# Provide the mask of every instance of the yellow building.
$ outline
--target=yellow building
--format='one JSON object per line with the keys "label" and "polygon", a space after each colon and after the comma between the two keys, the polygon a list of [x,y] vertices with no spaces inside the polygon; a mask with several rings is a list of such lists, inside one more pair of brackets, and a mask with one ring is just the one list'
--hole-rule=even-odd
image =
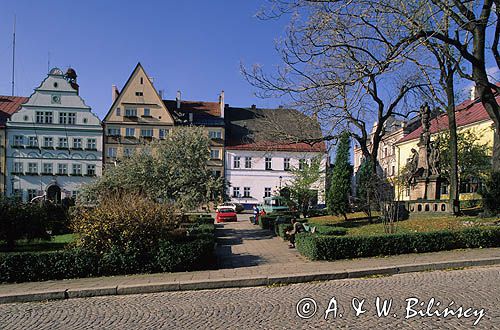
{"label": "yellow building", "polygon": [[6,151],[7,147],[6,132],[6,122],[11,115],[19,109],[22,104],[28,101],[28,97],[4,96],[0,96],[0,195],[3,195],[6,190],[6,186],[10,182],[5,182],[6,174]]}
{"label": "yellow building", "polygon": [[114,163],[118,159],[131,155],[136,148],[154,139],[161,139],[165,137],[169,130],[174,124],[174,119],[166,107],[161,97],[140,63],[139,62],[120,92],[114,85],[112,91],[113,103],[103,121],[104,129],[104,164]]}
{"label": "yellow building", "polygon": [[[458,132],[472,131],[477,135],[481,137],[480,144],[487,144],[492,146],[494,134],[492,121],[479,100],[467,100],[456,107],[456,120]],[[397,173],[400,174],[411,157],[412,149],[419,150],[417,145],[423,128],[421,126],[395,143],[397,162]],[[430,127],[430,131],[433,136],[448,129],[448,118],[445,113],[431,120]],[[477,190],[478,184],[464,184],[460,189],[460,200],[471,199],[478,199]],[[410,200],[410,188],[405,188],[395,185],[396,200]],[[442,185],[440,192],[440,200],[446,200],[449,198],[447,185]]]}

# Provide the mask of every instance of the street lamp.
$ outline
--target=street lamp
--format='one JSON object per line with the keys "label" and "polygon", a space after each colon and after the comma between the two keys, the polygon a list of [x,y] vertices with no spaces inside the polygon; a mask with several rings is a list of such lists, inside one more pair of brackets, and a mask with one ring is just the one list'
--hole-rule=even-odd
{"label": "street lamp", "polygon": [[282,176],[279,176],[279,192],[281,195],[282,180]]}

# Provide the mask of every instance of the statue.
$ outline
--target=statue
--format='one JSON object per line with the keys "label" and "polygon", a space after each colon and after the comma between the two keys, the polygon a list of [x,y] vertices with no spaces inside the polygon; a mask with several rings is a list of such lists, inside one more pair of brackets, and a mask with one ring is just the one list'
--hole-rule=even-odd
{"label": "statue", "polygon": [[405,182],[406,180],[408,184],[411,184],[411,182],[414,177],[417,173],[419,168],[418,169],[419,156],[418,152],[413,148],[411,150],[412,154],[410,158],[409,157],[406,165],[407,169],[407,176]]}
{"label": "statue", "polygon": [[439,145],[436,141],[435,143],[431,143],[431,149],[430,153],[429,158],[430,171],[432,175],[434,175],[438,176],[440,173],[440,154]]}

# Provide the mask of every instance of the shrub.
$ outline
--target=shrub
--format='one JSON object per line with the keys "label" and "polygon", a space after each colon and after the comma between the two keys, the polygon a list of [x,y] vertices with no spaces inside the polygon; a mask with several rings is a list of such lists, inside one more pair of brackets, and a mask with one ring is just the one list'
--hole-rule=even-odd
{"label": "shrub", "polygon": [[311,227],[316,227],[316,233],[322,235],[334,235],[339,236],[346,235],[347,233],[347,229],[342,227],[338,227],[321,225],[317,225],[311,224]]}
{"label": "shrub", "polygon": [[29,240],[38,239],[51,239],[47,232],[48,227],[47,214],[44,208],[38,204],[26,204],[13,199],[0,198],[0,239],[6,242],[8,248],[13,248],[16,240],[25,239]]}
{"label": "shrub", "polygon": [[210,264],[214,256],[213,252],[214,248],[215,240],[213,235],[200,235],[195,239],[181,243],[177,243],[167,240],[160,243],[158,250],[154,258],[154,263],[158,270],[164,272],[183,271],[199,269]]}
{"label": "shrub", "polygon": [[276,220],[277,216],[278,215],[263,215],[259,217],[259,224],[262,229],[274,229],[274,221]]}
{"label": "shrub", "polygon": [[481,195],[482,195],[485,212],[488,216],[500,214],[500,203],[497,202],[500,200],[500,172],[492,172],[486,183],[481,191]]}
{"label": "shrub", "polygon": [[293,228],[291,224],[287,223],[283,223],[285,224],[277,224],[277,227],[276,234],[282,238],[284,240],[288,240],[291,238],[285,233],[288,231],[292,229]]}
{"label": "shrub", "polygon": [[118,248],[124,250],[129,248],[150,251],[154,249],[160,240],[168,237],[171,231],[178,226],[179,218],[176,214],[173,206],[169,204],[158,203],[141,197],[137,195],[125,195],[121,196],[111,196],[94,208],[79,207],[75,209],[72,215],[72,229],[79,234],[76,242],[76,246],[101,253],[114,251]]}
{"label": "shrub", "polygon": [[412,233],[366,236],[336,236],[314,235],[307,233],[297,235],[297,249],[306,257],[313,260],[332,260],[348,258],[367,257],[382,255],[390,255],[397,254],[430,252],[463,248],[492,247],[500,247],[500,228],[471,228],[459,231],[441,231],[422,233]]}

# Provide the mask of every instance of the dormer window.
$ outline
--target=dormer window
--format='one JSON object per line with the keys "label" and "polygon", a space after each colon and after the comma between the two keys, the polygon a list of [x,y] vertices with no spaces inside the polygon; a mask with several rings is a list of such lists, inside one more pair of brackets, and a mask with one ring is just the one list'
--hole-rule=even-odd
{"label": "dormer window", "polygon": [[121,109],[118,107],[116,110],[116,116],[121,116]]}
{"label": "dormer window", "polygon": [[137,96],[143,96],[143,92],[139,92],[139,91],[134,94]]}

